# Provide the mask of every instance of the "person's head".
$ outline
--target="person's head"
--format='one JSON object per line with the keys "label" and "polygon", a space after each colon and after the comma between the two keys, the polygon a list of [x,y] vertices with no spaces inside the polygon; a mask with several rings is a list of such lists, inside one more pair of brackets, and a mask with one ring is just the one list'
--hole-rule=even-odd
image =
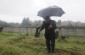
{"label": "person's head", "polygon": [[47,22],[51,21],[50,20],[50,16],[47,16],[43,19]]}

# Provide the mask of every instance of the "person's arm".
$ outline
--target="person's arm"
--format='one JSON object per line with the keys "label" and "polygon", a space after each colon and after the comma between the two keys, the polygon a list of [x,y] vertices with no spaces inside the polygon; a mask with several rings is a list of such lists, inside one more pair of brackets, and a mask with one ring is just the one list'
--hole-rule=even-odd
{"label": "person's arm", "polygon": [[35,37],[39,37],[40,33],[44,28],[44,21],[43,24],[40,26],[36,28]]}
{"label": "person's arm", "polygon": [[39,27],[36,28],[35,37],[39,37],[39,35],[38,30],[41,28]]}
{"label": "person's arm", "polygon": [[44,20],[43,23],[40,27],[39,32],[38,30],[39,34],[45,27]]}

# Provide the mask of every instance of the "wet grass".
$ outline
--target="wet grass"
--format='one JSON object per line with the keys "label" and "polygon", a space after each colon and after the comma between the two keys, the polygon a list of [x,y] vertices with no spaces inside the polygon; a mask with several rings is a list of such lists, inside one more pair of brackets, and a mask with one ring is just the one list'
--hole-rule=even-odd
{"label": "wet grass", "polygon": [[48,54],[46,49],[45,40],[42,34],[40,37],[35,37],[33,36],[35,35],[31,34],[28,36],[22,34],[16,33],[0,33],[0,55],[85,55],[85,39],[84,41],[85,37],[80,36],[76,37],[78,36],[70,36],[64,40],[63,40],[60,38],[56,39],[56,41],[55,52],[53,53]]}

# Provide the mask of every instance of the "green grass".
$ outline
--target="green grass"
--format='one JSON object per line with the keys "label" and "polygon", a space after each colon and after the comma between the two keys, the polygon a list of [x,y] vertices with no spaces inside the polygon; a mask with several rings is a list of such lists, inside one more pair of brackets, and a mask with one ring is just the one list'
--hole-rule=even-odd
{"label": "green grass", "polygon": [[55,52],[56,53],[52,53],[48,54],[46,48],[45,40],[43,35],[42,35],[39,37],[35,37],[33,36],[35,35],[31,34],[28,36],[23,35],[18,33],[0,33],[0,55],[85,55],[85,37],[79,36],[70,36],[64,40],[63,40],[60,38],[56,39]]}

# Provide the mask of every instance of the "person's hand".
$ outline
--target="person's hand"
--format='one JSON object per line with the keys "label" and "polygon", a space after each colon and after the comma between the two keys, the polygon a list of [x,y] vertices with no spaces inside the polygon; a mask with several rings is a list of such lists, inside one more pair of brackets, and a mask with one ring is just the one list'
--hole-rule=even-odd
{"label": "person's hand", "polygon": [[38,27],[36,28],[35,37],[39,37],[40,33],[39,28],[41,27]]}
{"label": "person's hand", "polygon": [[52,27],[51,23],[48,28],[48,29],[52,28]]}
{"label": "person's hand", "polygon": [[41,32],[37,32],[35,35],[35,37],[39,37],[40,33]]}

